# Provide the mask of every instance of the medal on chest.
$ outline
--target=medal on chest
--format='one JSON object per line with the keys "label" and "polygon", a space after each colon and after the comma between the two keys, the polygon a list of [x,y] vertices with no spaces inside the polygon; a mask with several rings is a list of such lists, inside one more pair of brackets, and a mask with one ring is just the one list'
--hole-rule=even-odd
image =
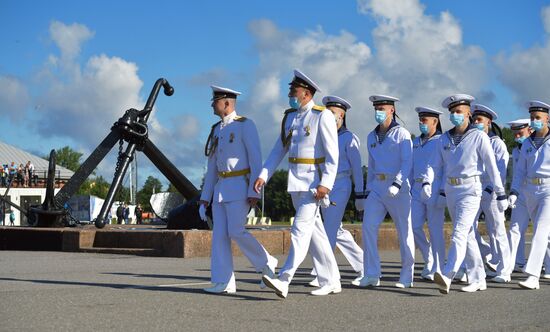
{"label": "medal on chest", "polygon": [[235,137],[234,133],[230,133],[229,139],[229,143],[233,143]]}
{"label": "medal on chest", "polygon": [[305,136],[309,136],[311,132],[311,129],[309,125],[308,124],[305,128],[304,126]]}

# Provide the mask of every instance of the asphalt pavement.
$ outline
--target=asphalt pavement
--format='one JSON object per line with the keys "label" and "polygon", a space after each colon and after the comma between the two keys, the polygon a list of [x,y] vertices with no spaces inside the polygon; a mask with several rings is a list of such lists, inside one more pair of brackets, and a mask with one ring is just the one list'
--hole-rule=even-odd
{"label": "asphalt pavement", "polygon": [[[541,281],[541,290],[533,291],[520,289],[516,283],[525,277],[515,273],[511,284],[490,284],[486,291],[471,294],[458,292],[460,285],[453,285],[450,295],[441,295],[433,283],[418,278],[422,265],[418,263],[413,289],[398,289],[393,286],[399,275],[399,251],[381,252],[384,276],[380,287],[373,289],[360,289],[349,284],[355,275],[342,256],[337,255],[341,270],[343,291],[339,294],[320,297],[308,295],[312,288],[308,287],[310,259],[306,260],[294,279],[287,300],[280,300],[270,289],[259,289],[260,274],[255,273],[245,258],[237,256],[234,260],[237,280],[237,293],[230,295],[215,295],[204,293],[201,289],[209,285],[209,258],[161,258],[120,255],[55,252],[34,252],[0,251],[0,331],[227,331],[356,331],[379,330],[470,331],[493,330],[550,331],[550,281]],[[279,257],[279,268],[285,257]]]}

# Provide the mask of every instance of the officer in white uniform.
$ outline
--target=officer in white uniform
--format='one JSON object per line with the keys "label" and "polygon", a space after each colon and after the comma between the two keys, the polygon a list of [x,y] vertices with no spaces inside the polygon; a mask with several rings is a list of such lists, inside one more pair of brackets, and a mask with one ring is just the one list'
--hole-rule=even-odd
{"label": "officer in white uniform", "polygon": [[[508,233],[511,254],[510,255],[510,263],[515,265],[514,271],[520,272],[523,270],[525,263],[525,232],[529,224],[529,216],[525,200],[525,190],[526,184],[523,182],[518,190],[519,194],[511,213],[510,227]],[[512,152],[512,169],[515,174],[521,148],[526,139],[532,134],[532,129],[529,127],[530,119],[518,119],[508,123],[508,125],[513,132],[515,141],[517,145]]]}
{"label": "officer in white uniform", "polygon": [[261,155],[259,138],[254,121],[236,114],[235,107],[236,99],[239,92],[229,89],[211,85],[213,91],[212,106],[215,114],[219,116],[222,120],[213,125],[204,151],[208,158],[208,164],[201,195],[199,212],[202,219],[206,219],[205,211],[207,206],[211,203],[214,223],[212,239],[211,272],[211,279],[213,286],[204,290],[213,293],[235,293],[236,289],[231,248],[231,240],[235,241],[243,253],[247,257],[258,272],[273,275],[278,260],[271,256],[257,240],[245,229],[246,217],[251,207],[256,205],[259,197],[249,180],[250,176],[258,176],[261,166]]}
{"label": "officer in white uniform", "polygon": [[[478,215],[483,211],[485,216],[485,222],[490,240],[488,245],[485,241],[480,241],[481,237],[475,226],[476,236],[482,257],[491,254],[491,263],[496,264],[496,276],[490,280],[495,282],[502,283],[510,282],[513,265],[510,264],[510,249],[505,226],[505,216],[503,211],[499,211],[497,206],[496,195],[493,190],[489,176],[485,172],[481,179],[483,189],[480,207]],[[501,130],[495,122],[498,116],[494,111],[485,105],[477,104],[473,104],[472,107],[474,124],[478,130],[488,134],[502,183],[506,184],[507,167],[509,159],[509,154],[507,150],[507,146],[501,138],[502,134]]]}
{"label": "officer in white uniform", "polygon": [[[535,229],[530,252],[524,269],[529,278],[519,283],[520,287],[528,289],[538,289],[540,273],[547,250],[550,233],[550,191],[550,138],[548,125],[550,105],[540,101],[531,101],[526,104],[529,110],[532,128],[535,132],[526,140],[522,146],[514,174],[509,202],[512,207],[516,205],[517,199],[521,194],[525,194],[525,200],[530,218],[534,221]],[[526,183],[524,188],[522,183]]]}
{"label": "officer in white uniform", "polygon": [[363,223],[364,270],[365,276],[359,283],[360,287],[379,286],[381,273],[380,259],[378,252],[378,235],[380,225],[388,212],[395,223],[399,241],[402,267],[399,282],[394,285],[399,288],[408,288],[413,286],[414,259],[414,238],[412,230],[410,209],[411,203],[410,186],[408,178],[412,169],[412,143],[410,133],[395,121],[395,102],[399,100],[394,97],[382,95],[374,95],[369,98],[374,107],[376,120],[379,124],[368,136],[367,140],[368,158],[368,170],[366,190],[368,194],[365,204]]}
{"label": "officer in white uniform", "polygon": [[288,97],[291,108],[286,110],[282,123],[281,137],[277,140],[254,185],[256,192],[260,192],[261,188],[269,179],[287,152],[289,156],[288,191],[291,195],[296,214],[291,230],[291,242],[290,251],[286,261],[279,273],[279,279],[264,274],[263,280],[268,287],[272,288],[279,297],[286,298],[289,285],[297,269],[305,258],[309,250],[313,259],[320,288],[311,292],[312,295],[325,295],[341,292],[340,276],[336,260],[320,216],[320,204],[328,205],[328,193],[333,187],[337,173],[339,153],[338,148],[338,136],[334,116],[322,106],[315,106],[313,99],[314,93],[320,90],[316,83],[298,70],[294,70],[294,78],[290,84]]}
{"label": "officer in white uniform", "polygon": [[[423,182],[428,168],[428,164],[439,145],[439,141],[442,131],[439,117],[443,112],[427,107],[416,107],[419,119],[419,127],[421,134],[413,140],[413,167],[410,181],[412,185],[411,193],[412,197],[411,206],[411,213],[412,225],[416,247],[421,251],[425,265],[420,277],[432,281],[435,272],[440,272],[445,260],[445,243],[443,229],[445,214],[445,198],[437,205],[438,195],[431,195],[430,182]],[[440,168],[439,173],[431,175],[434,188],[442,188],[442,173]],[[430,242],[426,237],[423,226],[427,221],[430,238]]]}
{"label": "officer in white uniform", "polygon": [[[330,194],[330,199],[332,203],[329,207],[321,209],[324,225],[330,243],[333,250],[336,245],[346,258],[358,276],[352,283],[359,283],[363,276],[363,250],[356,243],[351,233],[342,227],[342,220],[352,189],[352,180],[354,186],[356,207],[358,211],[363,211],[364,197],[364,187],[360,149],[360,143],[359,138],[350,131],[346,126],[346,116],[351,106],[348,101],[340,97],[330,95],[324,97],[322,101],[326,108],[334,114],[338,130],[338,138],[339,154],[338,169],[335,182]],[[318,287],[319,285],[316,278],[310,284],[310,286]]]}
{"label": "officer in white uniform", "polygon": [[442,106],[449,109],[451,122],[455,127],[443,134],[440,140],[440,147],[433,156],[430,166],[436,174],[442,166],[446,183],[444,193],[439,193],[446,195],[448,209],[454,224],[454,228],[448,253],[447,261],[441,273],[435,272],[434,279],[441,293],[448,295],[453,278],[463,262],[468,270],[468,281],[471,283],[460,290],[467,292],[473,292],[486,289],[484,265],[476,239],[473,227],[480,204],[480,200],[482,193],[481,176],[485,171],[489,177],[493,190],[497,196],[497,208],[502,212],[507,208],[508,203],[488,135],[475,128],[471,123],[471,110],[470,105],[474,98],[465,94],[459,94],[448,97],[442,102]]}

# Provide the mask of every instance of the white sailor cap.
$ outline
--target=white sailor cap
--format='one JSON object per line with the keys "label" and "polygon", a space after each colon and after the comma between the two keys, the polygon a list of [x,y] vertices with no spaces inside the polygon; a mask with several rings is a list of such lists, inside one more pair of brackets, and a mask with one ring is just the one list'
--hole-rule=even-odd
{"label": "white sailor cap", "polygon": [[442,111],[436,110],[432,108],[426,107],[416,107],[415,110],[418,114],[419,117],[424,117],[428,116],[435,117],[440,117],[438,116],[444,113]]}
{"label": "white sailor cap", "polygon": [[314,94],[317,91],[321,91],[318,85],[311,79],[298,69],[294,69],[294,76],[293,80],[288,84],[291,85],[295,85],[300,86],[309,90]]}
{"label": "white sailor cap", "polygon": [[498,117],[497,113],[493,111],[493,110],[486,106],[481,104],[474,104],[471,106],[472,110],[472,115],[474,116],[479,115],[484,116],[494,121],[498,118]]}
{"label": "white sailor cap", "polygon": [[525,128],[529,126],[530,124],[530,119],[528,118],[524,119],[519,119],[508,122],[507,125],[513,130],[517,130]]}
{"label": "white sailor cap", "polygon": [[340,97],[332,95],[328,95],[330,96],[326,96],[322,99],[322,103],[327,107],[333,106],[341,108],[345,111],[349,110],[351,107],[350,103],[344,99]]}
{"label": "white sailor cap", "polygon": [[386,95],[373,95],[369,97],[369,99],[373,104],[373,106],[382,105],[394,105],[394,103],[400,100],[398,98]]}
{"label": "white sailor cap", "polygon": [[473,100],[474,102],[475,98],[474,97],[466,94],[456,94],[448,97],[444,99],[442,103],[442,107],[449,109],[449,110],[456,106],[461,105],[470,105]]}
{"label": "white sailor cap", "polygon": [[225,98],[229,98],[236,99],[238,95],[242,94],[241,93],[237,91],[219,86],[211,85],[213,95],[211,100],[213,101],[216,100]]}
{"label": "white sailor cap", "polygon": [[534,100],[527,102],[526,106],[529,110],[529,112],[533,112],[537,111],[549,113],[550,107],[550,105],[546,103],[537,100]]}

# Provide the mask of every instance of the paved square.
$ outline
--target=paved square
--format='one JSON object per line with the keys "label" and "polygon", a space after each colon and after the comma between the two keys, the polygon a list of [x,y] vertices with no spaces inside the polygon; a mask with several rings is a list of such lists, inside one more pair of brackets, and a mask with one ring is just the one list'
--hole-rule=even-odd
{"label": "paved square", "polygon": [[[419,279],[421,263],[415,272],[414,289],[397,289],[392,286],[398,279],[400,254],[396,251],[381,251],[384,277],[378,289],[359,289],[349,284],[355,275],[342,256],[337,255],[342,273],[343,293],[321,297],[309,296],[309,258],[298,272],[286,300],[281,300],[269,290],[259,290],[259,277],[243,257],[236,257],[237,294],[231,295],[210,295],[201,290],[209,284],[209,258],[184,259],[143,257],[119,255],[52,252],[32,252],[0,251],[0,331],[30,330],[35,331],[75,331],[133,330],[146,331],[156,330],[173,331],[191,330],[242,331],[254,330],[267,331],[285,330],[292,331],[438,330],[453,331],[486,330],[550,330],[550,282],[541,280],[541,289],[537,291],[522,290],[517,285],[520,275],[514,274],[512,283],[503,285],[488,283],[488,290],[471,294],[458,292],[459,286],[454,284],[450,295],[440,295],[433,284]],[[281,265],[285,257],[278,257]]]}

